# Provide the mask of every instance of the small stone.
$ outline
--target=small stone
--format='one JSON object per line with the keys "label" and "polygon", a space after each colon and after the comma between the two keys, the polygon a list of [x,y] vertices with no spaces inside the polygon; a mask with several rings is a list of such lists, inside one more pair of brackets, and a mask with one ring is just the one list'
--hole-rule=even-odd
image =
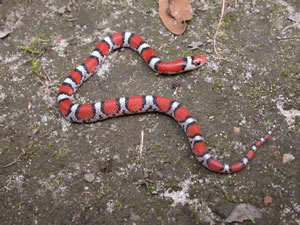
{"label": "small stone", "polygon": [[292,154],[286,153],[288,154],[284,154],[283,157],[283,164],[289,163],[290,162],[296,159],[295,158]]}
{"label": "small stone", "polygon": [[245,118],[241,120],[239,124],[241,126],[245,124],[247,123],[245,122],[247,122]]}
{"label": "small stone", "polygon": [[52,200],[56,200],[57,198],[57,192],[55,191],[53,192],[52,192],[51,196]]}
{"label": "small stone", "polygon": [[207,49],[204,51],[208,54],[210,54],[214,51],[211,49]]}
{"label": "small stone", "polygon": [[95,180],[95,175],[92,173],[86,173],[84,176],[84,180],[87,182],[91,183],[92,182]]}

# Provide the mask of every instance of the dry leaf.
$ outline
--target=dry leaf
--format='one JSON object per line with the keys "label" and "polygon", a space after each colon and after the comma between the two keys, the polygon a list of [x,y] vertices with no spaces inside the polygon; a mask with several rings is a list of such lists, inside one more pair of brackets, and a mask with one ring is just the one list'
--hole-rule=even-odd
{"label": "dry leaf", "polygon": [[187,26],[186,21],[191,19],[193,14],[193,11],[189,0],[159,0],[159,15],[163,23],[167,28],[170,31],[174,34],[178,35],[183,33],[185,30]]}
{"label": "dry leaf", "polygon": [[169,8],[172,16],[178,21],[182,23],[184,23],[184,22],[192,19],[193,14],[193,10],[189,0],[171,0],[170,3]]}
{"label": "dry leaf", "polygon": [[5,29],[2,31],[0,31],[0,37],[1,39],[6,37],[10,32],[11,34],[11,31]]}
{"label": "dry leaf", "polygon": [[295,14],[288,17],[288,19],[289,19],[297,23],[300,23],[300,13],[298,12],[295,13]]}
{"label": "dry leaf", "polygon": [[272,197],[267,195],[266,197],[265,195],[264,202],[264,206],[266,206],[272,203]]}
{"label": "dry leaf", "polygon": [[236,206],[230,215],[226,218],[225,222],[231,223],[234,222],[241,222],[252,219],[252,220],[256,218],[262,218],[262,215],[261,210],[250,204],[246,204],[244,203]]}
{"label": "dry leaf", "polygon": [[204,43],[202,41],[198,41],[194,42],[194,40],[192,43],[188,45],[188,47],[190,50],[194,50],[199,48],[199,47],[203,46]]}
{"label": "dry leaf", "polygon": [[299,29],[300,29],[300,13],[298,12],[295,13],[295,14],[288,17],[288,19],[289,19],[295,22],[293,25],[294,26]]}
{"label": "dry leaf", "polygon": [[67,12],[71,12],[71,4],[66,4],[68,5],[65,5],[58,9],[57,12],[61,15],[65,14]]}

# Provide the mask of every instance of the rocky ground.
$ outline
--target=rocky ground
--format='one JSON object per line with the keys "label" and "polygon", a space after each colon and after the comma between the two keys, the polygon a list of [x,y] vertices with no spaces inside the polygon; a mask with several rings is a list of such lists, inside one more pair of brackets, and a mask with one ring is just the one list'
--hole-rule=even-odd
{"label": "rocky ground", "polygon": [[[157,2],[144,0],[89,1],[1,0],[0,5],[0,176],[0,220],[2,224],[224,224],[236,206],[253,207],[258,215],[243,211],[246,217],[241,224],[270,224],[287,225],[300,224],[299,179],[299,124],[300,30],[300,2],[296,0],[267,0],[230,2],[218,34],[215,52],[213,39],[221,13],[221,1],[193,0],[194,15],[184,35],[175,36],[168,32],[159,19]],[[173,119],[161,114],[145,114],[122,117],[91,124],[72,124],[64,119],[57,108],[56,97],[59,86],[71,70],[85,60],[99,41],[106,36],[117,31],[131,31],[145,38],[163,60],[172,60],[187,55],[205,55],[209,60],[201,69],[171,77],[155,74],[136,53],[128,49],[123,49],[110,55],[101,69],[81,88],[76,96],[77,102],[91,102],[115,97],[137,95],[160,95],[173,98],[185,105],[200,124],[208,147],[218,159],[231,163],[240,160],[256,138],[260,137],[274,123],[277,128],[270,140],[264,144],[248,167],[239,173],[231,175],[216,174],[202,167],[192,155],[188,141],[180,127]],[[201,46],[192,51],[188,46],[202,41]],[[141,134],[144,142],[141,147]]]}

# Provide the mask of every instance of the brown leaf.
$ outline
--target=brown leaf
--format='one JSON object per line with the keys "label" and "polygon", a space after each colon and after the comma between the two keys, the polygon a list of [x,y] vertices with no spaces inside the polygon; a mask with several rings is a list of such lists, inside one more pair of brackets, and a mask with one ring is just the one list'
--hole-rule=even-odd
{"label": "brown leaf", "polygon": [[266,206],[272,203],[272,197],[267,195],[266,197],[265,195],[264,202],[264,206]]}
{"label": "brown leaf", "polygon": [[247,204],[244,203],[237,205],[231,213],[226,219],[225,222],[231,223],[234,222],[242,222],[248,220],[249,220],[249,218],[255,219],[256,218],[262,218],[262,215],[261,210],[250,204]]}
{"label": "brown leaf", "polygon": [[1,31],[0,29],[0,37],[1,39],[6,37],[10,32],[11,34],[11,31],[5,29]]}
{"label": "brown leaf", "polygon": [[192,43],[188,45],[188,47],[190,50],[194,50],[199,48],[199,47],[203,46],[204,43],[201,41],[195,41],[197,42],[192,42]]}
{"label": "brown leaf", "polygon": [[159,15],[163,23],[167,28],[170,31],[174,34],[178,35],[183,33],[185,30],[187,26],[186,21],[191,19],[193,14],[193,12],[192,7],[189,0],[159,0]]}
{"label": "brown leaf", "polygon": [[169,7],[173,17],[177,19],[176,20],[180,22],[184,22],[192,19],[193,14],[193,10],[189,0],[171,0],[170,3]]}

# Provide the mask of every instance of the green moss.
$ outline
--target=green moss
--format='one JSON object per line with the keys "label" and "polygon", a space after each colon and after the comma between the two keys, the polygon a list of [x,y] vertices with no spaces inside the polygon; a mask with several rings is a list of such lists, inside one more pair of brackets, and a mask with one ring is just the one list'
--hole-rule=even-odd
{"label": "green moss", "polygon": [[146,207],[142,207],[141,209],[144,215],[149,215],[149,211]]}
{"label": "green moss", "polygon": [[224,18],[224,22],[227,23],[236,22],[238,18],[239,15],[238,14],[234,12],[231,12],[227,14]]}
{"label": "green moss", "polygon": [[284,77],[288,77],[289,75],[288,71],[282,71],[280,75]]}
{"label": "green moss", "polygon": [[193,55],[193,52],[190,50],[186,50],[182,51],[182,53],[184,57],[191,56]]}
{"label": "green moss", "polygon": [[215,87],[220,89],[220,88],[224,87],[224,85],[221,81],[215,80],[214,79],[215,85]]}
{"label": "green moss", "polygon": [[147,190],[150,192],[152,192],[156,190],[156,186],[154,184],[151,184],[147,185]]}
{"label": "green moss", "polygon": [[162,144],[158,142],[158,143],[155,144],[152,148],[156,151],[161,152],[162,150]]}
{"label": "green moss", "polygon": [[220,40],[224,41],[228,41],[229,39],[228,35],[225,33],[220,33],[219,36],[218,36]]}
{"label": "green moss", "polygon": [[179,165],[181,161],[179,160],[181,159],[176,159],[175,161],[174,159],[174,164],[177,165]]}
{"label": "green moss", "polygon": [[67,154],[68,155],[67,151],[63,149],[59,149],[59,150],[54,152],[53,155],[55,158],[55,159],[60,160],[66,158]]}
{"label": "green moss", "polygon": [[120,208],[122,205],[120,201],[117,201],[114,206],[115,209]]}
{"label": "green moss", "polygon": [[211,16],[211,20],[214,21],[217,19],[217,15],[215,14],[214,14]]}
{"label": "green moss", "polygon": [[22,207],[20,206],[24,205],[25,201],[24,200],[20,200],[22,201],[18,202],[16,206],[18,207]]}
{"label": "green moss", "polygon": [[8,145],[4,144],[3,148],[3,152],[7,152],[9,149]]}

